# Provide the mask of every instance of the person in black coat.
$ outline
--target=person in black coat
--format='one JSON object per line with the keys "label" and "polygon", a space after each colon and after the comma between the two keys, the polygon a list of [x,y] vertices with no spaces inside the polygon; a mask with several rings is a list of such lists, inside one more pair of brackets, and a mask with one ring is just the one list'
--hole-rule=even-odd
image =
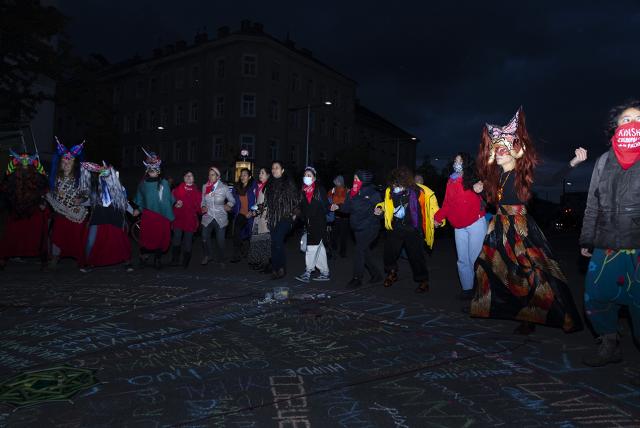
{"label": "person in black coat", "polygon": [[329,210],[329,204],[326,190],[316,182],[317,171],[312,167],[306,167],[303,178],[303,186],[300,205],[301,218],[305,225],[307,243],[305,257],[306,266],[305,272],[295,278],[298,280],[307,283],[311,280],[311,274],[316,268],[320,271],[320,275],[312,279],[315,281],[330,281],[330,276],[325,245],[326,240],[326,216]]}
{"label": "person in black coat", "polygon": [[354,274],[352,280],[348,283],[347,288],[356,288],[362,285],[365,267],[371,276],[370,284],[382,281],[382,276],[375,263],[370,247],[377,237],[380,229],[380,218],[374,214],[375,206],[382,201],[381,195],[372,183],[373,177],[371,172],[364,170],[357,170],[354,176],[352,189],[347,194],[344,204],[340,205],[332,204],[331,210],[350,214],[350,226],[354,233],[356,245],[354,263]]}

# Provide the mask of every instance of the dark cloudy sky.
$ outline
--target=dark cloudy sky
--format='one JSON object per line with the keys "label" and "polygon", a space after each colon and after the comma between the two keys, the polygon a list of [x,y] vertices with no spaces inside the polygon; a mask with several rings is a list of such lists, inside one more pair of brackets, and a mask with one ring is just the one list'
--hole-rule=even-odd
{"label": "dark cloudy sky", "polygon": [[[602,131],[608,108],[628,98],[638,97],[640,2],[632,0],[592,1],[586,0],[488,1],[395,1],[391,2],[353,1],[223,1],[201,0],[164,1],[134,0],[58,0],[53,2],[71,19],[69,34],[80,53],[100,53],[115,62],[137,54],[148,56],[153,48],[183,38],[190,41],[197,30],[206,27],[211,36],[223,24],[237,30],[242,19],[263,22],[266,31],[281,39],[288,33],[298,46],[311,49],[315,56],[358,82],[358,95],[363,104],[417,135],[422,141],[418,153],[446,156],[457,150],[476,151],[483,123],[506,123],[520,104],[524,106],[531,132],[549,168],[572,157],[573,148],[580,145],[589,149],[592,158],[606,150]],[[575,173],[576,188],[586,185],[592,164]]]}

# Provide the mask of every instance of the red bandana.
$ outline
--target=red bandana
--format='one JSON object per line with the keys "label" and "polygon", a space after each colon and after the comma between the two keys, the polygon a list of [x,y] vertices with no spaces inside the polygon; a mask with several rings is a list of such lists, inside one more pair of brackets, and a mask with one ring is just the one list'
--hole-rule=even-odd
{"label": "red bandana", "polygon": [[351,198],[355,197],[359,192],[362,186],[362,181],[358,180],[354,180],[352,186],[352,187],[350,190],[350,194]]}
{"label": "red bandana", "polygon": [[209,194],[213,190],[215,186],[218,181],[217,179],[214,183],[208,182],[205,188],[205,195]]}
{"label": "red bandana", "polygon": [[304,185],[303,190],[305,193],[306,198],[308,203],[311,203],[311,199],[312,200],[315,188],[315,182],[310,185],[311,186]]}
{"label": "red bandana", "polygon": [[640,158],[640,122],[635,121],[620,126],[616,129],[611,141],[613,149],[619,163],[624,170],[628,169],[636,163]]}
{"label": "red bandana", "polygon": [[266,184],[266,182],[258,182],[257,188],[256,197],[262,192]]}

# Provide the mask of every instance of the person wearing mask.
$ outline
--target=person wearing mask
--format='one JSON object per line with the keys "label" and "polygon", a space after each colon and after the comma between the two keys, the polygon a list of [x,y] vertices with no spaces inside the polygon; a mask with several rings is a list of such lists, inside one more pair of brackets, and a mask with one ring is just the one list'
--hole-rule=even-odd
{"label": "person wearing mask", "polygon": [[251,209],[256,203],[256,195],[255,191],[256,185],[252,177],[249,169],[243,168],[240,174],[239,180],[235,185],[233,191],[235,199],[235,203],[233,212],[234,216],[233,229],[233,238],[234,252],[230,263],[237,263],[248,256],[250,241],[254,219]]}
{"label": "person wearing mask", "polygon": [[[326,230],[326,218],[329,207],[328,199],[326,197],[326,191],[317,182],[317,172],[313,167],[307,166],[304,173],[301,202],[301,214],[302,220],[305,226],[307,242],[305,256],[305,271],[300,275],[295,278],[299,281],[307,283],[312,279],[315,281],[330,281],[330,273],[327,260],[327,255],[324,243],[327,241]],[[320,271],[320,275],[312,278],[312,274],[316,268]]]}
{"label": "person wearing mask", "polygon": [[406,250],[413,274],[414,281],[418,283],[415,293],[426,293],[429,289],[429,275],[426,265],[423,248],[423,240],[431,249],[434,241],[434,225],[433,216],[439,208],[434,192],[427,187],[414,182],[414,176],[408,168],[400,167],[391,171],[389,185],[385,192],[385,200],[376,207],[374,213],[378,215],[384,214],[385,227],[387,231],[384,249],[384,263],[387,276],[384,282],[384,287],[391,287],[398,279],[398,270],[397,261],[404,246]]}
{"label": "person wearing mask", "polygon": [[286,274],[286,254],[284,245],[286,236],[291,232],[296,210],[299,206],[300,202],[300,195],[299,191],[286,175],[284,166],[281,161],[273,161],[271,168],[271,176],[265,188],[265,202],[266,218],[271,238],[271,250],[272,280],[282,279]]}
{"label": "person wearing mask", "polygon": [[147,158],[143,163],[145,167],[145,176],[143,182],[139,185],[134,201],[138,208],[134,213],[136,217],[141,210],[140,233],[140,266],[145,266],[148,262],[149,257],[153,255],[155,268],[159,270],[162,266],[161,261],[162,254],[168,250],[171,240],[171,223],[174,219],[173,207],[174,201],[169,184],[161,175],[161,159],[154,153],[143,150]]}
{"label": "person wearing mask", "polygon": [[272,271],[269,266],[269,262],[271,255],[271,243],[270,234],[266,218],[265,197],[265,187],[270,177],[269,172],[267,168],[261,168],[259,172],[257,183],[253,190],[256,203],[251,208],[251,212],[253,216],[253,225],[248,257],[249,264],[254,270],[258,270],[267,273],[271,273]]}
{"label": "person wearing mask", "polygon": [[474,268],[475,261],[481,252],[487,228],[484,209],[480,195],[482,183],[478,180],[474,162],[468,153],[460,152],[456,156],[452,164],[452,172],[447,183],[445,197],[441,209],[437,211],[434,218],[438,227],[446,218],[455,230],[455,238],[457,254],[457,266],[462,289],[460,296],[461,300],[470,300],[473,296]]}
{"label": "person wearing mask", "polygon": [[[333,251],[337,251],[342,258],[346,257],[347,242],[350,234],[348,213],[339,210],[334,213],[335,217],[331,225],[331,235],[330,233],[331,248]],[[329,191],[328,196],[330,204],[343,205],[348,192],[345,186],[343,175],[337,175],[333,181],[334,187]]]}
{"label": "person wearing mask", "polygon": [[[190,170],[186,170],[183,175],[183,182],[171,191],[175,201],[173,209],[175,219],[172,224],[173,233],[172,242],[172,258],[171,262],[172,266],[180,266],[180,263],[186,269],[190,262],[192,252],[193,236],[198,229],[199,223],[198,217],[201,212],[202,193],[194,183],[194,173]],[[179,260],[182,252],[182,262]]]}
{"label": "person wearing mask", "polygon": [[380,228],[380,219],[374,213],[375,207],[383,200],[373,184],[373,174],[366,170],[359,170],[354,174],[352,187],[347,194],[343,204],[332,204],[331,211],[349,213],[350,225],[355,237],[355,249],[353,275],[351,281],[347,284],[348,288],[362,287],[365,269],[369,272],[371,278],[369,283],[374,284],[383,280],[371,251],[371,246],[378,236]]}
{"label": "person wearing mask", "polygon": [[[626,307],[631,318],[633,336],[640,341],[640,252],[640,101],[634,100],[615,107],[611,110],[607,132],[611,146],[597,161],[592,174],[580,239],[581,255],[591,258],[585,281],[584,302],[586,315],[597,335],[598,346],[595,351],[583,357],[582,361],[586,366],[598,367],[622,361],[618,328],[618,315],[621,308]],[[633,382],[637,386],[640,382],[637,377]]]}
{"label": "person wearing mask", "polygon": [[[229,221],[228,214],[233,208],[235,204],[235,199],[229,186],[222,182],[220,172],[218,168],[213,166],[209,168],[208,182],[203,185],[201,208],[203,215],[201,220],[202,228],[203,257],[200,265],[207,265],[211,259],[217,261],[220,265],[224,265],[225,232]],[[215,232],[217,252],[213,253],[211,235]]]}

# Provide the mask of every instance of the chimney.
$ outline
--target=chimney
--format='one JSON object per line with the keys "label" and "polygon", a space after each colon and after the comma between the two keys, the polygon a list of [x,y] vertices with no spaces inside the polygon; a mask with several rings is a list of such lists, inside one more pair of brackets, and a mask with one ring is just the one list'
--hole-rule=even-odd
{"label": "chimney", "polygon": [[264,32],[264,26],[262,23],[256,22],[253,27],[255,32],[260,34]]}
{"label": "chimney", "polygon": [[158,58],[162,56],[163,54],[163,49],[161,48],[155,48],[153,51],[153,56],[154,58]]}
{"label": "chimney", "polygon": [[181,51],[186,49],[187,45],[185,41],[183,40],[178,40],[175,45],[176,47],[176,51]]}
{"label": "chimney", "polygon": [[306,48],[302,48],[300,51],[301,54],[309,57],[313,57],[313,55],[312,51]]}
{"label": "chimney", "polygon": [[169,55],[175,52],[175,47],[173,44],[169,44],[165,46],[164,51],[165,54]]}
{"label": "chimney", "polygon": [[251,28],[251,21],[249,20],[242,20],[241,23],[241,30],[242,32],[246,32],[250,30]]}
{"label": "chimney", "polygon": [[204,43],[208,41],[208,36],[206,32],[202,32],[204,33],[197,33],[194,41],[196,45],[198,45]]}
{"label": "chimney", "polygon": [[220,39],[226,37],[230,34],[230,28],[227,26],[221,26],[223,27],[219,27],[217,31],[217,38]]}

